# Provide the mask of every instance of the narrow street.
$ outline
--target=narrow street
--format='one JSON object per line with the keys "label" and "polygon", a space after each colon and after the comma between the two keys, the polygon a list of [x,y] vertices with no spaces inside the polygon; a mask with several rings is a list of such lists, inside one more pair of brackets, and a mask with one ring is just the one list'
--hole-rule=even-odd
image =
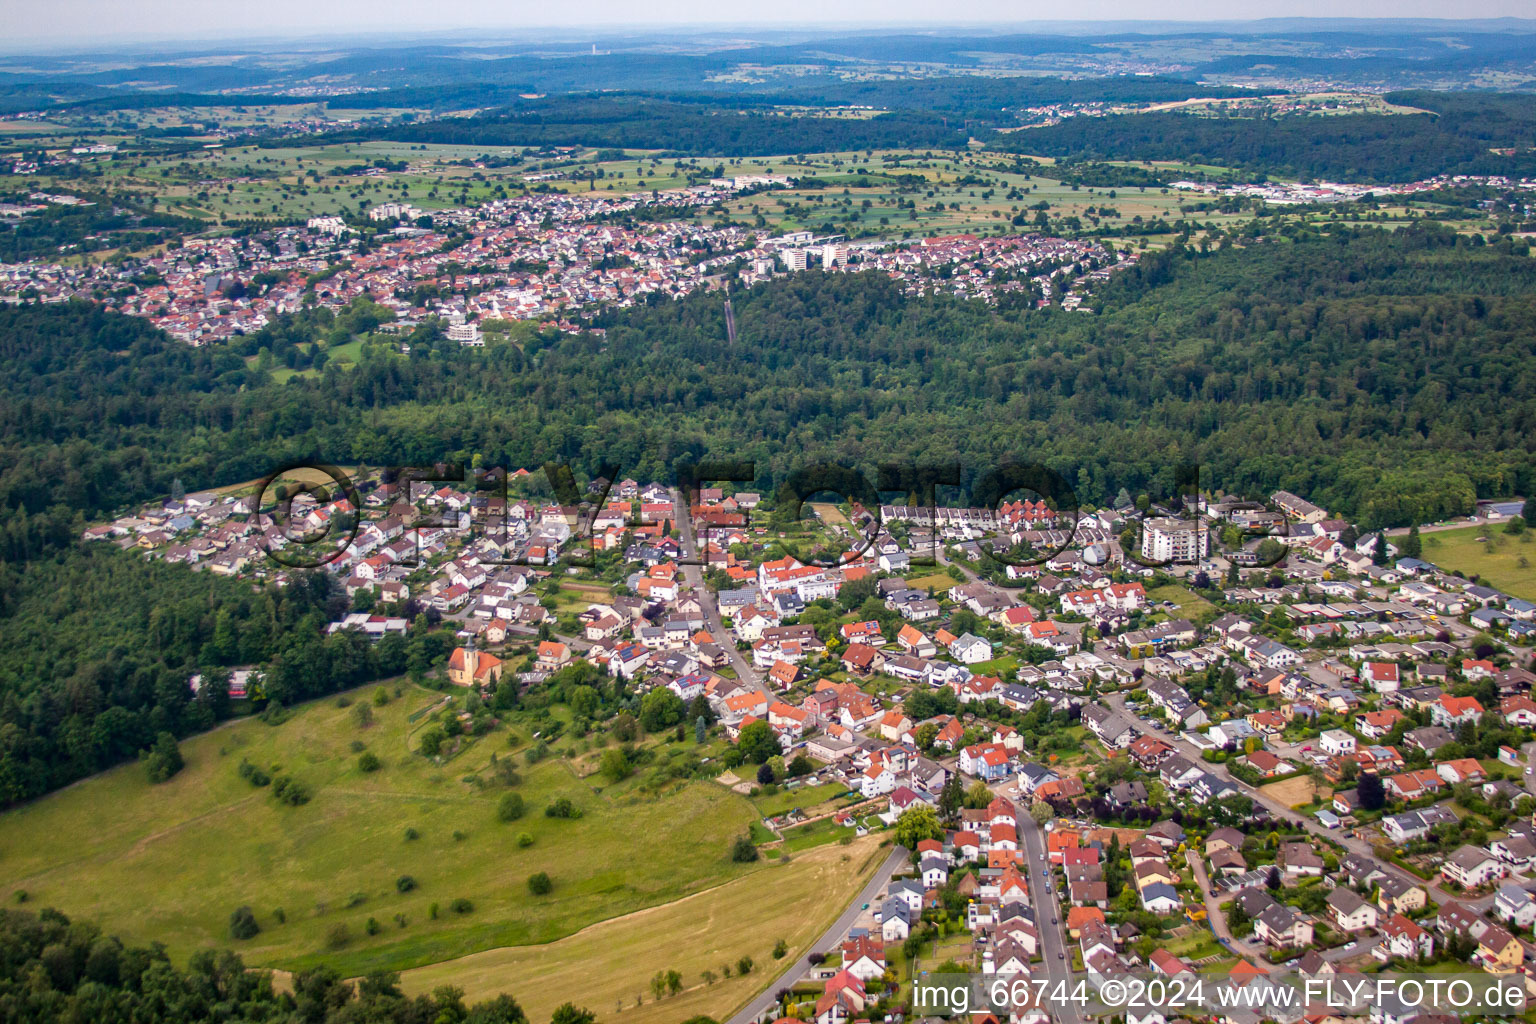
{"label": "narrow street", "polygon": [[1193,848],[1186,851],[1186,861],[1202,894],[1211,931],[1234,952],[1256,960],[1263,955],[1262,951],[1237,938],[1231,933],[1224,915],[1218,907],[1219,900],[1212,887],[1201,855]]}
{"label": "narrow street", "polygon": [[[1411,883],[1425,888],[1438,903],[1455,900],[1482,912],[1494,901],[1492,895],[1470,900],[1443,889],[1436,883],[1421,879],[1378,857],[1369,843],[1362,839],[1349,837],[1341,829],[1328,829],[1314,818],[1300,814],[1240,779],[1233,777],[1224,765],[1204,761],[1200,750],[1175,733],[1166,730],[1160,737],[1171,744],[1194,764],[1231,783],[1265,809],[1278,820],[1287,822],[1328,843],[1340,845],[1347,851],[1375,861],[1381,868]],[[1104,703],[1124,716],[1129,721],[1138,721],[1127,711],[1121,692],[1104,695]]]}
{"label": "narrow street", "polygon": [[[716,600],[704,582],[702,565],[684,563],[682,567],[684,582],[697,597],[704,611],[707,630],[726,653],[738,677],[742,682],[756,686],[771,699],[771,693],[750,663],[736,647],[735,636],[723,627]],[[696,544],[686,496],[679,488],[673,488],[674,517],[684,558],[695,558]]]}
{"label": "narrow street", "polygon": [[[1073,949],[1068,945],[1063,928],[1064,917],[1045,846],[1044,832],[1028,813],[1027,807],[1019,807],[1019,834],[1026,861],[1028,888],[1036,915],[1036,930],[1040,936],[1046,975],[1052,982],[1071,983]],[[1061,1002],[1046,1007],[1058,1024],[1083,1024],[1081,1015],[1073,1004]]]}

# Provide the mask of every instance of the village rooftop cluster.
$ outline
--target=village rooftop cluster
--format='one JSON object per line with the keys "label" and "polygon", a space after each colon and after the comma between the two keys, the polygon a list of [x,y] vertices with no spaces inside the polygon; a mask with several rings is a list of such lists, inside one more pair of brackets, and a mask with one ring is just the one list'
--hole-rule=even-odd
{"label": "village rooftop cluster", "polygon": [[[900,1011],[913,957],[936,941],[960,968],[1008,979],[1086,970],[1098,982],[1130,972],[1217,970],[1246,985],[1286,968],[1317,974],[1450,962],[1536,979],[1536,710],[1529,667],[1536,606],[1398,551],[1404,537],[1364,533],[1297,494],[1278,492],[1258,501],[1206,494],[1183,509],[1085,509],[1066,545],[1039,565],[998,564],[988,552],[1055,549],[1069,522],[1045,501],[1015,500],[995,509],[819,506],[795,523],[776,516],[771,495],[706,485],[692,492],[624,479],[582,506],[377,478],[362,481],[360,510],[343,501],[295,506],[301,532],[360,515],[357,537],[327,567],[354,607],[330,626],[381,643],[421,628],[455,633],[445,683],[465,688],[532,687],[582,661],[643,694],[666,691],[733,741],[718,781],[746,793],[765,786],[839,794],[764,819],[773,837],[890,833],[911,851],[870,883],[876,891],[760,1009],[765,1020],[794,1008],[822,1024],[843,1024]],[[90,529],[85,537],[273,586],[288,576],[262,555],[293,532],[243,496],[186,494]],[[1223,538],[1267,526],[1286,554],[1277,565]],[[1489,528],[1520,532],[1522,505],[1492,502],[1478,510]],[[788,533],[830,555],[819,563],[785,554]],[[1126,557],[1125,537],[1166,564],[1151,568]],[[237,675],[239,697],[262,682],[254,669]],[[469,531],[478,517],[491,517],[501,529]],[[591,548],[597,563],[583,569],[573,557]]]}
{"label": "village rooftop cluster", "polygon": [[744,175],[680,189],[619,196],[554,192],[491,201],[473,209],[426,212],[396,201],[368,209],[367,218],[388,230],[366,246],[343,218],[313,217],[306,226],[269,229],[241,236],[189,237],[162,254],[107,264],[22,263],[0,266],[0,289],[16,300],[90,298],[125,314],[145,317],[181,341],[200,347],[250,333],[309,304],[336,310],[364,296],[397,313],[394,329],[409,328],[430,315],[447,321],[450,339],[468,345],[484,344],[481,321],[537,320],[576,330],[576,321],[602,308],[625,308],[655,293],[676,299],[702,287],[724,287],[733,275],[744,285],[810,266],[847,271],[870,269],[889,273],[910,293],[945,291],[985,299],[1028,288],[1033,277],[1041,306],[1056,299],[1066,308],[1080,308],[1090,284],[1133,262],[1096,243],[1029,235],[982,238],[964,235],[910,242],[828,243],[809,250],[798,236],[773,237],[768,231],[635,218],[637,212],[705,207],[784,182],[764,175]]}

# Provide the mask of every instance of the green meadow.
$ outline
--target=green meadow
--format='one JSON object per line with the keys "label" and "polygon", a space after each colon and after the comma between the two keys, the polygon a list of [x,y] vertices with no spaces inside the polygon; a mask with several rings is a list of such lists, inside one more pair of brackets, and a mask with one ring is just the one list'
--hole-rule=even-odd
{"label": "green meadow", "polygon": [[[493,730],[441,765],[420,755],[411,739],[444,695],[408,685],[364,726],[335,699],[307,705],[278,726],[251,718],[183,742],[186,767],[168,782],[152,786],[140,765],[125,765],[0,816],[0,894],[95,921],[127,941],[162,941],[176,958],[209,946],[231,946],[256,965],[294,969],[325,961],[348,973],[411,968],[487,949],[554,941],[601,920],[672,901],[762,868],[730,862],[728,844],[758,819],[749,800],[710,782],[683,782],[658,795],[639,791],[637,778],[611,787],[599,775],[584,779],[557,754],[529,766],[504,729]],[[301,806],[280,805],[271,786],[256,787],[239,773],[242,761],[301,782],[313,795]],[[230,913],[242,905],[251,907],[261,931],[240,942],[229,935]],[[522,795],[527,813],[513,822],[498,820],[498,803],[508,791]],[[490,773],[492,756],[512,759],[522,780],[509,789]],[[543,809],[562,796],[582,811],[576,819],[549,818]],[[541,871],[554,881],[548,895],[532,896],[526,880]],[[371,774],[359,768],[360,746],[383,765]],[[364,704],[372,689],[352,695]]]}

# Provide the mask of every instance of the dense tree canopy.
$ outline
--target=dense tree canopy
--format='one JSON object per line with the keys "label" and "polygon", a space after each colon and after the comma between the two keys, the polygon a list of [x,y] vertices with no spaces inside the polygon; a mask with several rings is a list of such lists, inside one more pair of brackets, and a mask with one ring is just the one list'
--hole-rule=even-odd
{"label": "dense tree canopy", "polygon": [[162,946],[129,947],[86,922],[73,922],[52,909],[35,915],[8,910],[0,912],[0,1018],[12,1021],[139,1021],[161,1024],[251,1024],[302,1021],[318,1024],[528,1024],[525,1012],[507,995],[467,1007],[459,990],[443,986],[429,996],[405,997],[396,974],[375,973],[352,983],[325,967],[295,973],[291,993],[276,993],[269,974],[247,970],[240,957],[229,951],[205,951],[193,955],[184,971],[171,964]]}
{"label": "dense tree canopy", "polygon": [[[433,663],[452,640],[447,634],[416,632],[410,638],[392,637],[374,645],[354,632],[323,636],[321,628],[345,607],[322,573],[305,574],[288,587],[254,590],[250,585],[98,545],[26,562],[0,564],[0,806],[30,798],[134,756],[158,741],[203,730],[231,713],[225,667],[259,663],[267,668],[260,695],[290,704]],[[206,683],[194,697],[187,682],[200,671]]]}
{"label": "dense tree canopy", "polygon": [[[1536,113],[1528,95],[1414,92],[1389,95],[1391,100],[1437,113],[1262,117],[1207,117],[1171,112],[1069,118],[1050,126],[1008,135],[992,145],[1000,150],[1057,157],[1209,163],[1243,170],[1252,175],[1283,175],[1344,181],[1409,182],[1442,174],[1531,175],[1536,166],[1531,147],[1536,138]],[[1497,147],[1523,151],[1506,156],[1490,152]]]}
{"label": "dense tree canopy", "polygon": [[668,477],[677,463],[705,455],[755,459],[761,486],[771,487],[809,459],[961,461],[970,471],[1008,457],[1043,462],[1063,472],[1087,503],[1167,486],[1178,458],[1201,461],[1210,485],[1238,491],[1298,490],[1374,527],[1465,510],[1474,497],[1521,490],[1536,409],[1530,339],[1536,323],[1536,264],[1504,243],[1480,247],[1430,223],[1400,232],[1342,230],[1255,241],[1202,255],[1188,250],[1150,256],[1100,289],[1097,316],[994,307],[942,298],[908,299],[883,276],[802,274],[737,296],[738,344],[726,346],[719,299],[705,294],[607,315],[607,338],[562,335],[476,350],[423,343],[406,358],[377,349],[356,366],[276,383],[229,350],[189,350],[134,321],[79,306],[0,310],[0,352],[16,370],[0,383],[0,552],[14,559],[73,532],[72,509],[98,512],[166,493],[177,477],[193,488],[257,477],[295,456],[317,456],[336,463],[427,464],[447,457],[520,467],[568,459],[587,469],[611,459],[634,477]]}
{"label": "dense tree canopy", "polygon": [[[477,351],[429,341],[404,358],[386,346],[364,350],[358,366],[275,382],[239,354],[306,331],[347,337],[377,321],[370,309],[303,313],[229,349],[189,349],[141,323],[81,305],[0,309],[0,352],[10,367],[0,389],[0,801],[24,799],[133,755],[163,732],[182,737],[222,716],[216,669],[252,662],[267,667],[264,695],[286,704],[434,662],[447,634],[391,638],[378,645],[321,630],[343,607],[324,579],[272,592],[107,549],[59,554],[91,515],[168,493],[177,478],[193,489],[258,477],[296,456],[349,463],[427,465],[442,459],[521,467],[566,459],[589,471],[607,460],[635,479],[667,479],[680,463],[705,457],[755,460],[760,490],[818,459],[867,468],[887,461],[962,465],[967,477],[1011,459],[1043,463],[1062,473],[1083,503],[1108,503],[1118,491],[1168,493],[1179,461],[1199,462],[1204,486],[1257,495],[1291,489],[1375,529],[1469,512],[1476,498],[1529,492],[1536,411],[1536,263],[1506,240],[1483,246],[1430,223],[1402,231],[1297,232],[1200,253],[1182,248],[1147,257],[1100,288],[1095,316],[906,295],[881,274],[801,274],[737,296],[738,343],[726,345],[719,299],[706,294],[605,314],[606,336],[546,334]],[[667,728],[684,719],[676,706],[652,707],[647,728]],[[185,680],[202,669],[216,682],[194,701]]]}

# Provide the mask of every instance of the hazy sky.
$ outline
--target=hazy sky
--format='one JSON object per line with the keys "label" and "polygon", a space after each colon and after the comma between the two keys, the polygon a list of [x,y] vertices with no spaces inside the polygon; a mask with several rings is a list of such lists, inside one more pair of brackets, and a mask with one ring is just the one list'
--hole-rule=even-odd
{"label": "hazy sky", "polygon": [[378,33],[482,28],[503,33],[518,28],[571,26],[590,29],[674,25],[744,25],[789,28],[808,25],[892,27],[934,23],[941,16],[948,25],[992,23],[1013,25],[1050,20],[1221,20],[1283,17],[1460,18],[1531,17],[1536,10],[1528,0],[1358,0],[1167,0],[1157,5],[1116,0],[1075,0],[1071,3],[1028,3],[1015,0],[957,0],[936,5],[932,0],[780,0],[758,5],[727,4],[714,0],[584,0],[578,3],[531,2],[527,0],[450,0],[439,5],[412,0],[263,0],[257,3],[230,3],[217,0],[0,0],[0,51],[19,44],[152,40],[190,37],[232,39],[356,31]]}

